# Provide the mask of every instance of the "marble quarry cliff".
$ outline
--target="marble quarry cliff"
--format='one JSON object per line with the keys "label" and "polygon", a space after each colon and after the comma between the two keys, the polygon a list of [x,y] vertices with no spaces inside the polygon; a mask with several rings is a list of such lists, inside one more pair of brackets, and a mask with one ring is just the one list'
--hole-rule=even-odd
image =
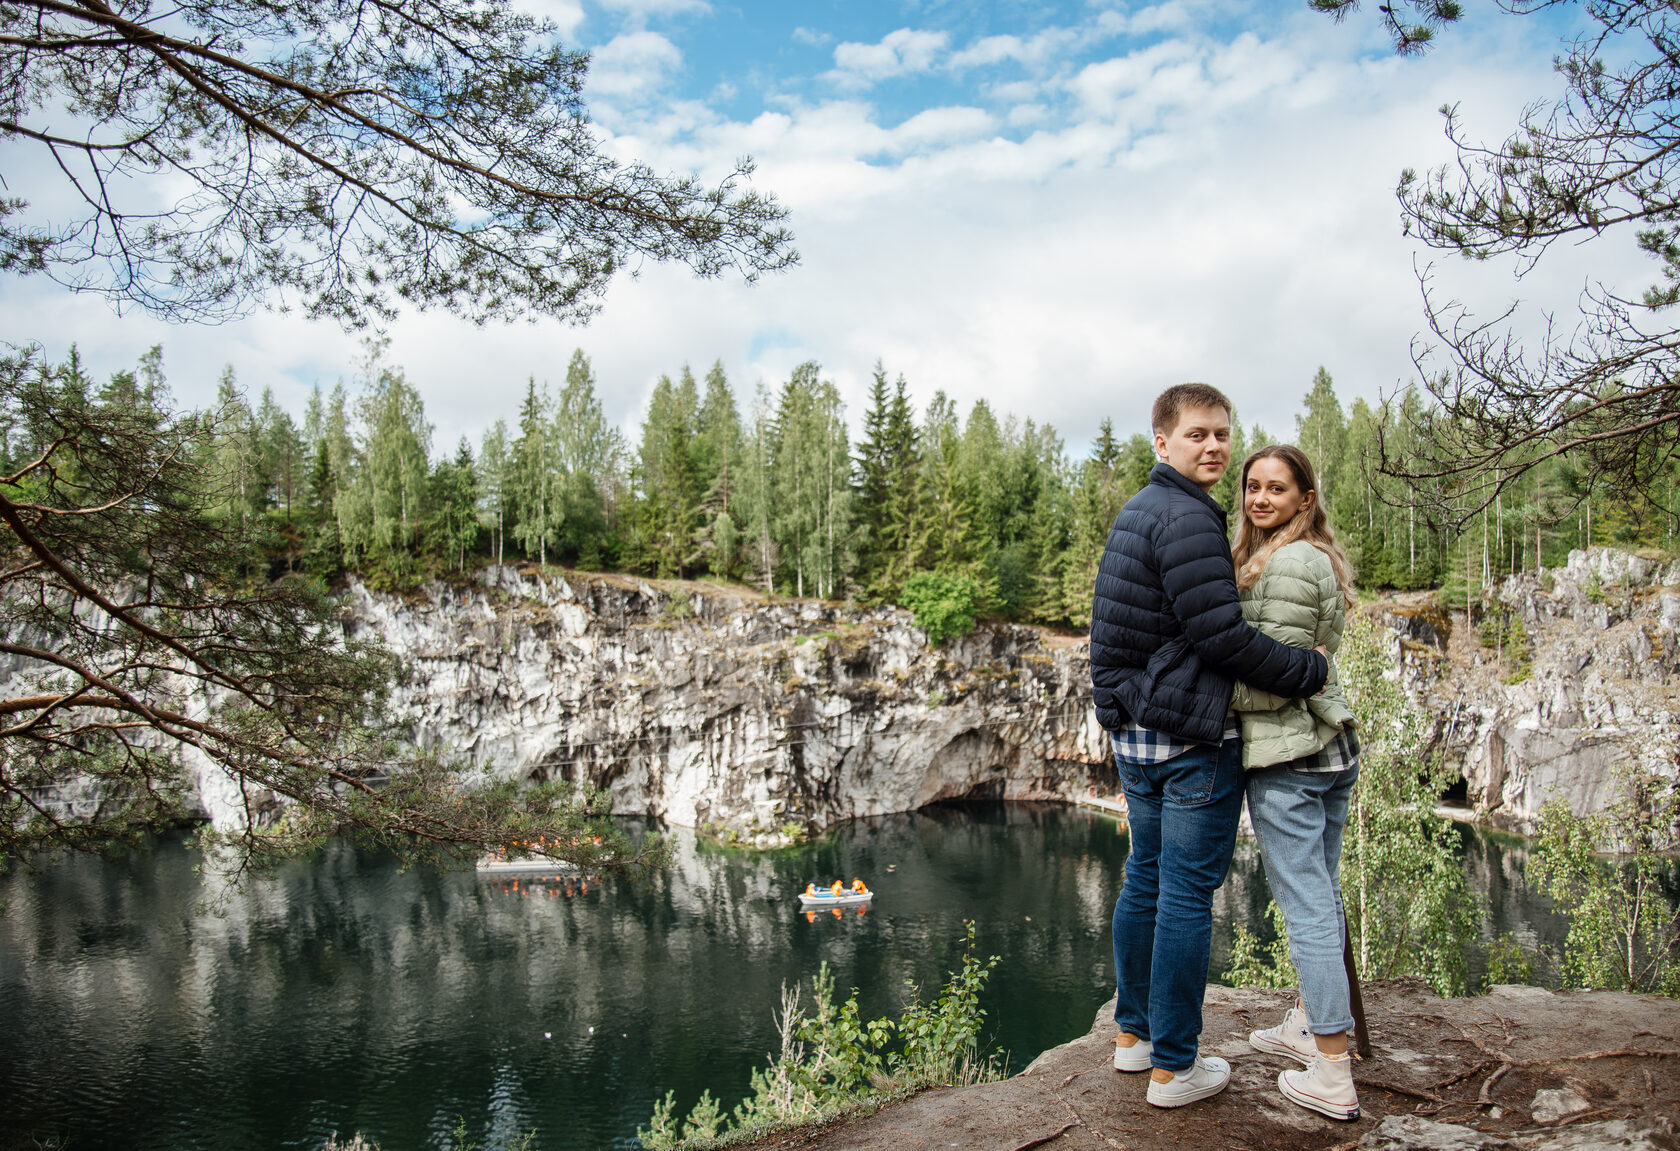
{"label": "marble quarry cliff", "polygon": [[[404,663],[390,706],[416,742],[444,749],[487,778],[579,780],[609,791],[620,814],[644,814],[762,846],[777,845],[854,817],[912,810],[938,800],[965,798],[1065,800],[1119,790],[1107,741],[1092,711],[1085,637],[1025,626],[985,625],[943,647],[931,648],[906,611],[761,596],[746,588],[491,566],[462,583],[436,583],[406,597],[383,595],[352,582],[342,598],[346,631],[377,633]],[[1434,720],[1429,747],[1461,772],[1461,798],[1475,819],[1531,835],[1546,799],[1559,795],[1582,814],[1604,808],[1626,766],[1672,778],[1680,774],[1680,561],[1657,562],[1609,549],[1573,552],[1566,567],[1513,576],[1468,605],[1443,605],[1434,591],[1383,597],[1363,608],[1391,629],[1402,682]],[[238,786],[202,754],[176,747],[200,810],[219,824],[244,818]],[[68,780],[42,799],[68,818],[93,814],[103,801],[95,780]],[[1511,641],[1487,644],[1489,612],[1504,612]],[[14,661],[0,666],[0,681],[29,674]]]}
{"label": "marble quarry cliff", "polygon": [[375,630],[407,665],[393,705],[419,742],[446,747],[495,777],[580,780],[610,791],[619,814],[642,813],[768,846],[855,817],[906,811],[946,798],[1070,799],[1093,788],[1116,790],[1107,741],[1092,712],[1084,641],[1027,627],[986,626],[941,648],[931,648],[903,610],[848,608],[806,600],[767,600],[745,589],[689,583],[663,588],[626,576],[537,576],[494,566],[466,586],[435,585],[406,601],[353,588],[346,602],[348,628]]}

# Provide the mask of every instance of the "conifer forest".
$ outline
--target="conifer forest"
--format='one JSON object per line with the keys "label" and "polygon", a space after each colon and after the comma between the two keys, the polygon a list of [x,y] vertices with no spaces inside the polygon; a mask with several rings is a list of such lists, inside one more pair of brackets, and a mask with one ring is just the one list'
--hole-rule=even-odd
{"label": "conifer forest", "polygon": [[[309,574],[329,585],[353,572],[378,589],[399,590],[495,561],[744,583],[767,593],[914,606],[919,598],[956,598],[960,615],[1084,629],[1094,574],[1109,523],[1156,463],[1144,412],[1113,413],[1092,427],[1063,430],[977,400],[965,411],[942,391],[918,405],[907,381],[876,364],[866,406],[855,422],[818,363],[801,364],[786,380],[741,392],[718,361],[698,377],[687,365],[658,379],[638,426],[627,435],[604,416],[600,381],[582,349],[573,353],[558,386],[530,379],[518,410],[497,418],[477,443],[431,424],[420,395],[374,340],[350,383],[312,391],[303,412],[288,412],[267,389],[252,402],[226,367],[213,410],[191,414],[197,481],[210,486],[217,515],[254,538],[272,573]],[[1211,495],[1233,512],[1241,459],[1270,441],[1296,441],[1314,459],[1331,520],[1366,589],[1440,587],[1449,603],[1515,571],[1561,563],[1570,549],[1596,544],[1674,548],[1679,470],[1674,463],[1636,490],[1610,486],[1568,452],[1536,460],[1493,494],[1455,491],[1450,473],[1432,482],[1384,473],[1381,460],[1407,458],[1408,439],[1430,434],[1431,400],[1414,387],[1375,405],[1360,397],[1345,405],[1323,367],[1303,384],[1293,428],[1260,427],[1234,419],[1231,469]],[[103,381],[92,379],[75,352],[56,365],[29,349],[7,361],[10,378],[31,377],[64,405],[172,408],[160,347]],[[1,449],[7,468],[41,450],[24,428],[10,427]]]}

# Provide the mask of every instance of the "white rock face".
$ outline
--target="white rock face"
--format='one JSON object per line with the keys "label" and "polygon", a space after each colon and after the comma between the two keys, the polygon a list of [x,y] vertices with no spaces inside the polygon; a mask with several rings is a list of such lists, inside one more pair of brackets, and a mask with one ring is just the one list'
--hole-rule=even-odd
{"label": "white rock face", "polygon": [[[345,598],[346,628],[375,630],[407,666],[392,696],[393,715],[423,745],[446,749],[489,778],[582,780],[612,792],[616,811],[736,834],[766,847],[852,817],[907,811],[946,798],[1070,799],[1090,791],[1119,792],[1106,737],[1091,708],[1087,641],[1027,627],[991,626],[933,650],[902,609],[847,609],[814,601],[768,600],[744,589],[688,584],[673,592],[632,577],[539,578],[506,566],[485,568],[470,586],[433,585],[406,599],[377,594],[356,583]],[[1573,553],[1565,569],[1508,579],[1498,594],[1521,615],[1533,644],[1532,673],[1514,684],[1511,663],[1477,645],[1463,614],[1442,611],[1431,593],[1400,597],[1378,609],[1396,632],[1406,685],[1436,717],[1433,744],[1459,766],[1479,819],[1532,835],[1540,808],[1554,794],[1586,814],[1612,798],[1616,768],[1631,764],[1675,778],[1680,750],[1680,562],[1663,567],[1609,548]],[[278,814],[274,796],[242,794],[219,767],[175,749],[199,808],[225,830]],[[63,817],[90,817],[105,798],[94,780],[69,780],[42,797]],[[0,683],[20,671],[0,659]]]}
{"label": "white rock face", "polygon": [[905,811],[945,798],[1069,799],[1090,788],[1117,791],[1106,738],[1091,711],[1087,643],[1030,628],[984,627],[943,649],[931,649],[902,609],[846,609],[808,601],[766,601],[740,589],[662,591],[632,577],[542,578],[492,566],[468,589],[433,585],[419,602],[374,594],[358,584],[347,599],[348,628],[377,631],[408,666],[392,700],[396,715],[423,745],[449,748],[495,778],[584,780],[612,792],[615,812],[651,814],[680,825],[727,830],[764,845],[853,817]]}
{"label": "white rock face", "polygon": [[1611,548],[1572,552],[1565,568],[1508,577],[1498,590],[1499,600],[1520,616],[1533,648],[1526,677],[1510,654],[1486,650],[1474,638],[1484,604],[1467,627],[1465,614],[1395,607],[1386,618],[1400,633],[1408,686],[1437,719],[1435,743],[1460,769],[1478,817],[1510,830],[1533,835],[1541,807],[1552,797],[1564,798],[1578,814],[1599,811],[1614,798],[1618,770],[1633,767],[1673,779],[1680,763],[1680,561],[1662,565]]}

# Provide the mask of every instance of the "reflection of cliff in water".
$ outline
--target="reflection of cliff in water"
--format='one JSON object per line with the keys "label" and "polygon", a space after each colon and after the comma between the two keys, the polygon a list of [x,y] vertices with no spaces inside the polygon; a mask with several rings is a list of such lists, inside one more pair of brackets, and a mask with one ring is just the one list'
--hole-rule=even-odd
{"label": "reflection of cliff in water", "polygon": [[[907,979],[931,993],[960,964],[964,918],[977,921],[980,953],[1004,956],[985,995],[990,1041],[1007,1046],[1016,1071],[1041,1050],[1086,1032],[1095,1008],[1111,994],[1110,916],[1128,843],[1113,821],[1070,808],[1025,804],[957,804],[849,823],[818,843],[766,855],[724,849],[676,830],[671,867],[645,884],[541,882],[410,871],[341,844],[251,880],[216,912],[198,906],[206,891],[181,840],[116,860],[77,858],[0,880],[0,1079],[0,1148],[47,1135],[79,1148],[319,1147],[330,1132],[362,1131],[387,1147],[448,1147],[459,1115],[471,1140],[494,1147],[535,1128],[540,1148],[622,1147],[667,1088],[686,1110],[704,1087],[733,1105],[776,1042],[774,1019],[782,984],[805,983],[827,961],[841,991],[856,986],[865,1017],[900,1011]],[[1470,864],[1499,908],[1551,931],[1526,905],[1510,844],[1471,836]],[[1263,919],[1267,894],[1248,840],[1218,905],[1215,970],[1223,969],[1233,918]],[[805,920],[795,895],[806,883],[863,877],[879,895],[867,914]]]}

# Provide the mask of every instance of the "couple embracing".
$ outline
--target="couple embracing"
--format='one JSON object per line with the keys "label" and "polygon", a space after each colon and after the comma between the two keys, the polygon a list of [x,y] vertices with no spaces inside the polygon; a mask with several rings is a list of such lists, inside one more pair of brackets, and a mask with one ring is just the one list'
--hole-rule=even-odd
{"label": "couple embracing", "polygon": [[1213,895],[1229,870],[1245,793],[1270,887],[1283,912],[1301,995],[1280,1024],[1251,1034],[1253,1047],[1305,1065],[1279,1073],[1279,1090],[1293,1102],[1339,1120],[1359,1118],[1347,1044],[1354,1023],[1342,957],[1344,925],[1338,873],[1342,832],[1359,763],[1354,721],[1329,664],[1352,601],[1351,571],[1328,526],[1309,459],[1294,446],[1263,447],[1241,465],[1241,518],[1233,544],[1227,542],[1225,511],[1208,494],[1230,465],[1231,403],[1206,384],[1184,384],[1164,391],[1151,412],[1157,463],[1146,486],[1114,521],[1097,576],[1091,626],[1091,668],[1098,719],[1111,734],[1128,807],[1131,848],[1113,920],[1118,1030],[1115,1069],[1150,1073],[1147,1102],[1172,1108],[1216,1095],[1229,1081],[1229,1063],[1197,1052],[1210,952]]}

